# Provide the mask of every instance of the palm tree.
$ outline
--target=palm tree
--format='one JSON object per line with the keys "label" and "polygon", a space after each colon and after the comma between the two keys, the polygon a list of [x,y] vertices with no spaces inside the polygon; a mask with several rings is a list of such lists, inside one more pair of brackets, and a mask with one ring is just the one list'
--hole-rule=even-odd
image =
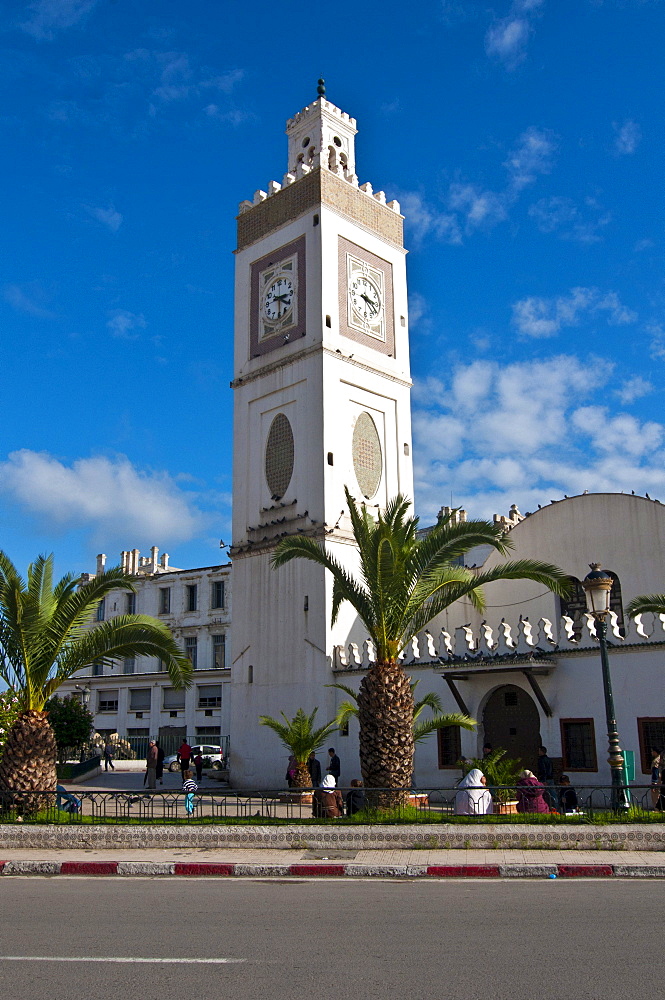
{"label": "palm tree", "polygon": [[341,605],[347,600],[354,608],[375,646],[375,659],[361,682],[358,697],[361,771],[367,788],[408,789],[412,778],[414,749],[413,723],[414,701],[409,679],[398,658],[412,637],[453,603],[466,596],[479,611],[484,607],[483,585],[499,580],[532,579],[565,596],[569,587],[567,575],[553,565],[532,560],[504,562],[488,570],[472,570],[461,564],[464,556],[477,545],[489,545],[504,556],[513,545],[499,526],[485,521],[456,522],[452,517],[442,518],[428,533],[418,536],[418,518],[409,515],[410,503],[402,494],[391,499],[375,521],[364,504],[359,507],[346,487],[347,502],[360,563],[359,575],[355,577],[317,541],[304,535],[282,538],[271,561],[276,569],[296,558],[305,558],[327,568],[333,576],[332,623],[337,619]]}
{"label": "palm tree", "polygon": [[298,788],[310,788],[312,784],[307,762],[311,753],[317,751],[339,727],[333,721],[315,730],[314,721],[319,708],[315,708],[308,716],[301,707],[291,720],[282,712],[284,722],[267,715],[260,716],[260,724],[271,728],[277,735],[296,761],[296,773],[293,785]]}
{"label": "palm tree", "polygon": [[[473,730],[477,724],[476,720],[462,713],[443,713],[443,708],[440,697],[436,692],[428,692],[418,701],[414,700],[413,731],[414,744],[422,743],[432,733],[440,729],[452,727],[457,727]],[[338,706],[335,721],[340,729],[346,725],[351,717],[358,718],[358,694],[351,688],[343,684],[335,683],[327,686],[344,691],[352,700],[343,702]],[[425,708],[429,708],[435,713],[431,718],[417,722]],[[415,700],[415,690],[420,680],[415,680],[410,683],[412,694]]]}
{"label": "palm tree", "polygon": [[[20,711],[8,735],[0,761],[0,789],[11,791],[45,791],[56,788],[56,741],[44,707],[63,682],[93,663],[143,655],[160,657],[174,687],[187,687],[191,682],[192,666],[164,624],[146,615],[121,615],[93,626],[93,614],[108,593],[119,588],[134,591],[132,578],[119,568],[110,569],[80,586],[76,575],[68,574],[53,586],[53,555],[39,557],[29,566],[26,583],[6,554],[0,550],[0,677],[18,697]],[[23,808],[34,808],[39,797],[27,796]]]}
{"label": "palm tree", "polygon": [[652,595],[644,595],[636,597],[631,601],[626,610],[629,617],[634,617],[639,614],[647,612],[651,612],[655,614],[665,614],[665,594],[654,594]]}

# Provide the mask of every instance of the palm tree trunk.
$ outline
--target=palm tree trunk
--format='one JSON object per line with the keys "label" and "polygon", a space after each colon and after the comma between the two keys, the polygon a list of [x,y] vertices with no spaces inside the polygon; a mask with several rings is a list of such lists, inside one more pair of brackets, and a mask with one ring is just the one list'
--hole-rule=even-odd
{"label": "palm tree trunk", "polygon": [[0,794],[7,793],[3,796],[5,807],[15,808],[21,813],[33,813],[53,803],[53,796],[30,794],[37,791],[55,791],[56,781],[56,762],[57,748],[54,734],[48,721],[48,712],[30,710],[20,713],[8,735],[0,761]]}
{"label": "palm tree trunk", "polygon": [[[409,679],[398,662],[388,660],[374,663],[361,682],[358,698],[358,707],[360,731],[360,757],[363,780],[367,789],[409,789],[412,781],[414,752],[413,723],[414,701]],[[392,807],[405,803],[408,799],[408,793],[374,795],[368,791],[368,802],[375,806]]]}
{"label": "palm tree trunk", "polygon": [[311,788],[312,784],[310,775],[307,763],[296,763],[296,772],[292,787],[297,788]]}

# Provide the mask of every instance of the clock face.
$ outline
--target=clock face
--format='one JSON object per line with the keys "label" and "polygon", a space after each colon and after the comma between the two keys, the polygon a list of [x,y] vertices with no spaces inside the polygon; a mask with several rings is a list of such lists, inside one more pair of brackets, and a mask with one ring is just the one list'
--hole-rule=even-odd
{"label": "clock face", "polygon": [[350,301],[353,310],[363,323],[375,324],[379,321],[382,310],[382,300],[380,291],[376,284],[365,274],[355,274],[350,284]]}
{"label": "clock face", "polygon": [[270,322],[282,322],[293,309],[295,289],[292,280],[285,276],[280,276],[270,284],[264,295],[263,310],[265,318]]}

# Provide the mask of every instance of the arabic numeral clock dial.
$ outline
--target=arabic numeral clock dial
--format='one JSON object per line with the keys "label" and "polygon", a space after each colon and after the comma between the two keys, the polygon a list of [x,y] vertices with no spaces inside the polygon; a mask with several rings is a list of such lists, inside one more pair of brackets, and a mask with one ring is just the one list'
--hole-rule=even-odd
{"label": "arabic numeral clock dial", "polygon": [[288,277],[282,276],[273,281],[269,286],[264,295],[263,310],[266,320],[271,323],[281,323],[293,311],[295,289],[292,281]]}
{"label": "arabic numeral clock dial", "polygon": [[365,275],[358,275],[351,281],[350,296],[352,309],[362,323],[375,324],[380,318],[382,311],[382,299],[380,291],[374,282]]}

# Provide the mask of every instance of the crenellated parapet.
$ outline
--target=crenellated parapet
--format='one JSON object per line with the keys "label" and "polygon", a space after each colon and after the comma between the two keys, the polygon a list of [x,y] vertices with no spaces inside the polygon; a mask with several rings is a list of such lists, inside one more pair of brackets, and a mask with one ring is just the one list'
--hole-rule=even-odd
{"label": "crenellated parapet", "polygon": [[242,201],[239,205],[239,215],[243,214],[305,177],[314,170],[321,169],[338,177],[373,200],[400,215],[400,203],[394,200],[387,202],[385,191],[374,191],[370,182],[360,185],[355,167],[355,150],[356,120],[327,100],[323,95],[287,121],[286,132],[288,139],[288,169],[280,182],[271,180],[266,190],[260,189],[255,192],[252,199]]}
{"label": "crenellated parapet", "polygon": [[[459,665],[461,661],[495,661],[498,667],[506,658],[539,657],[591,650],[598,645],[596,623],[592,615],[586,613],[578,623],[564,615],[557,624],[544,617],[535,625],[522,616],[514,627],[503,620],[494,628],[484,622],[475,630],[469,625],[461,625],[451,633],[443,629],[437,632],[425,630],[410,640],[400,657],[404,665]],[[614,648],[665,644],[665,615],[638,615],[633,619],[626,619],[622,630],[616,613],[612,611],[608,617],[607,639]],[[368,639],[361,643],[352,643],[334,648],[333,665],[336,670],[367,669],[375,659],[374,644]]]}

